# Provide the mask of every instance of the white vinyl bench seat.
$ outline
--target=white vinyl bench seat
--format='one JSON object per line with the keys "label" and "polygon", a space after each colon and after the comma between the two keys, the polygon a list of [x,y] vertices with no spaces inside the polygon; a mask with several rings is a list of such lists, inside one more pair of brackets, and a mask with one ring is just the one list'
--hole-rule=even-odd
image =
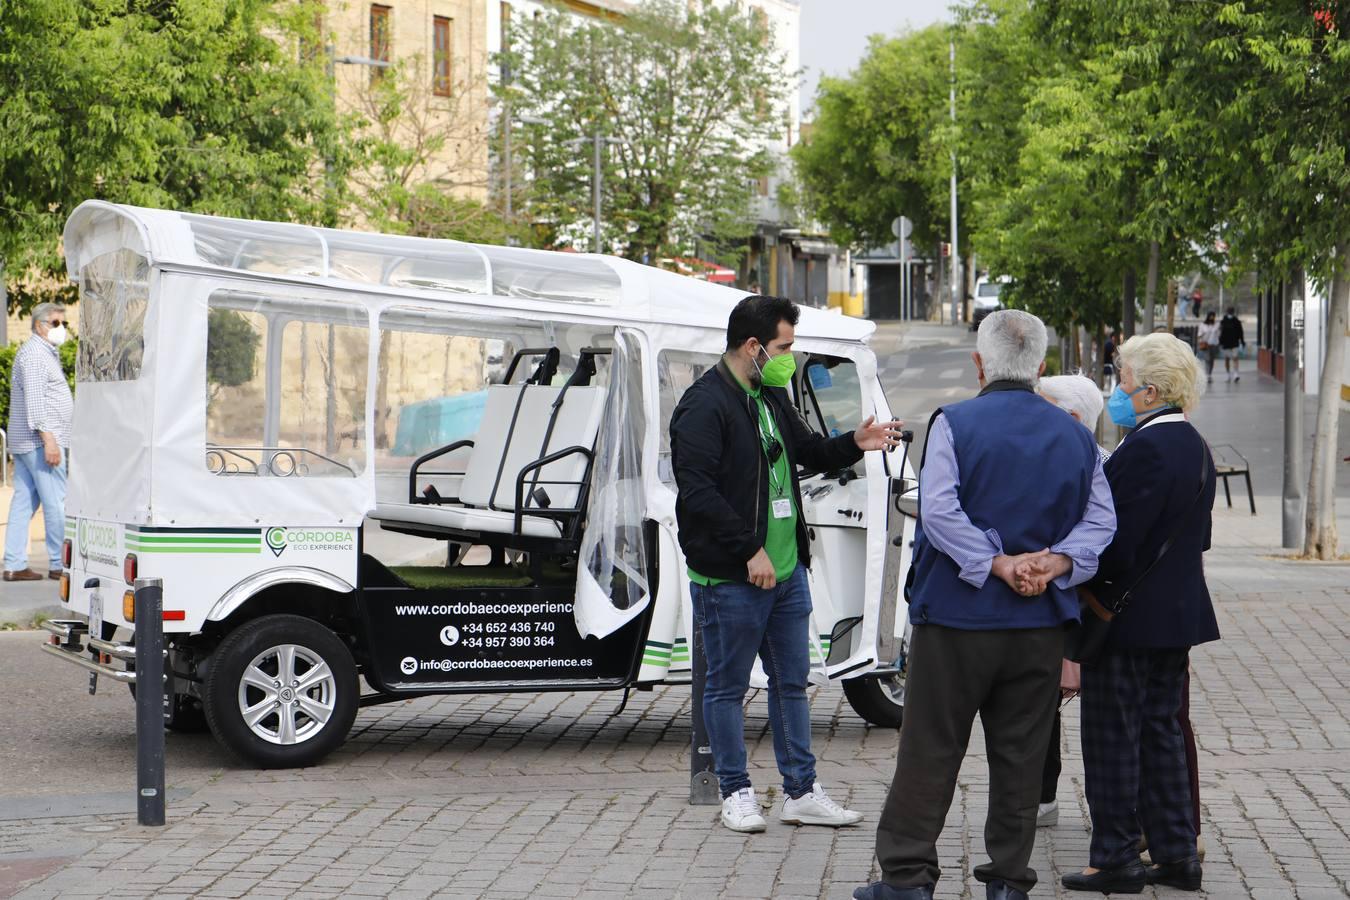
{"label": "white vinyl bench seat", "polygon": [[[478,532],[508,534],[515,533],[515,512],[472,508],[447,504],[434,505],[430,504],[380,503],[370,517],[383,523],[396,524],[420,525],[463,532]],[[534,515],[522,515],[520,534],[529,537],[560,538],[563,530],[557,520]]]}
{"label": "white vinyl bench seat", "polygon": [[[605,388],[591,385],[549,386],[525,383],[489,386],[482,419],[460,482],[458,498],[429,502],[380,502],[370,517],[388,525],[427,526],[435,530],[558,539],[565,535],[563,521],[546,513],[557,510],[561,517],[577,514],[604,408]],[[576,448],[586,451],[567,453],[547,464],[535,465],[540,459]],[[517,490],[523,474],[520,526],[516,524]]]}

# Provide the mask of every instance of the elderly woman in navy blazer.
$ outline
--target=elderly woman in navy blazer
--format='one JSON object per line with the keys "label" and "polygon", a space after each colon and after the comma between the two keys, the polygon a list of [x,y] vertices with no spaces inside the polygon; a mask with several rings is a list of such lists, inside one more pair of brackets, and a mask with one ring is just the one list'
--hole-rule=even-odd
{"label": "elderly woman in navy blazer", "polygon": [[[1120,348],[1117,369],[1121,381],[1106,406],[1114,423],[1132,429],[1105,465],[1119,524],[1114,538],[1103,554],[1091,587],[1104,598],[1130,591],[1129,605],[1113,619],[1104,651],[1082,667],[1082,746],[1092,827],[1089,868],[1062,878],[1069,889],[1110,893],[1140,893],[1148,883],[1199,891],[1202,876],[1191,809],[1191,789],[1179,717],[1190,648],[1220,637],[1203,571],[1202,553],[1209,548],[1216,472],[1206,443],[1184,414],[1197,404],[1203,385],[1201,369],[1189,346],[1171,335],[1156,333],[1132,338]],[[1153,865],[1147,868],[1140,861],[1141,828],[1147,834]]]}

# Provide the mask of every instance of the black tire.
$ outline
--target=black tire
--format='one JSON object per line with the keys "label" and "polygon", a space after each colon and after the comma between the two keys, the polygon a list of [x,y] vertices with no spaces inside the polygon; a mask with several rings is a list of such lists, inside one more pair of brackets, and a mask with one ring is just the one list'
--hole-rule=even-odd
{"label": "black tire", "polygon": [[858,715],[872,726],[900,729],[903,721],[904,707],[904,673],[888,676],[864,676],[843,681],[843,688],[849,704]]}
{"label": "black tire", "polygon": [[[357,714],[359,685],[355,662],[347,645],[331,630],[310,619],[293,615],[269,615],[246,623],[226,637],[216,649],[205,683],[204,700],[206,719],[215,738],[240,759],[263,768],[287,768],[314,765],[343,743]],[[291,659],[292,684],[284,684],[277,678],[288,653]],[[317,686],[303,686],[304,675],[327,666]],[[252,725],[245,719],[244,704],[260,713]],[[258,675],[274,680],[269,688],[257,686]],[[243,681],[247,670],[252,670],[253,681]]]}

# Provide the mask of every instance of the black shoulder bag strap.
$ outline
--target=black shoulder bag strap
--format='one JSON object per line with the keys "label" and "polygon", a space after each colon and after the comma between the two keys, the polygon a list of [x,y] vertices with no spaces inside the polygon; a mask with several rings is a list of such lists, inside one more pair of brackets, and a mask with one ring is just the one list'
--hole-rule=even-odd
{"label": "black shoulder bag strap", "polygon": [[1128,607],[1132,593],[1147,577],[1168,553],[1187,525],[1187,518],[1202,498],[1208,481],[1208,466],[1210,454],[1207,444],[1202,441],[1202,454],[1199,486],[1195,495],[1183,514],[1178,517],[1176,525],[1161,546],[1154,558],[1125,591],[1112,603],[1103,605],[1114,615],[1118,615]]}

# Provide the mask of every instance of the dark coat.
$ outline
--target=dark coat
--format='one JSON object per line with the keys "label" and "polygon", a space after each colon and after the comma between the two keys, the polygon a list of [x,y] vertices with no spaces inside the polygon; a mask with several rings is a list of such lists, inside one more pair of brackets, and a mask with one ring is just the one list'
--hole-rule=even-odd
{"label": "dark coat", "polygon": [[[672,415],[670,426],[672,462],[678,489],[676,507],[679,541],[690,569],[705,577],[742,581],[748,578],[747,563],[765,544],[769,504],[767,463],[761,442],[755,403],[721,361],[686,390]],[[785,389],[766,387],[762,391],[787,454],[797,518],[798,560],[809,567],[809,536],[800,512],[802,508],[797,463],[817,472],[834,471],[854,464],[863,457],[851,433],[828,439],[811,430],[791,403]]]}
{"label": "dark coat", "polygon": [[1193,646],[1220,638],[1216,618],[1204,576],[1202,554],[1210,548],[1212,511],[1216,482],[1215,468],[1205,441],[1189,422],[1162,423],[1143,428],[1152,418],[1177,411],[1167,409],[1144,420],[1122,443],[1104,466],[1113,495],[1118,525],[1114,539],[1100,558],[1099,572],[1090,585],[1100,594],[1110,595],[1110,582],[1118,590],[1129,588],[1156,557],[1159,549],[1174,530],[1180,532],[1169,551],[1134,589],[1128,607],[1115,619],[1107,642],[1118,648],[1177,648]]}

